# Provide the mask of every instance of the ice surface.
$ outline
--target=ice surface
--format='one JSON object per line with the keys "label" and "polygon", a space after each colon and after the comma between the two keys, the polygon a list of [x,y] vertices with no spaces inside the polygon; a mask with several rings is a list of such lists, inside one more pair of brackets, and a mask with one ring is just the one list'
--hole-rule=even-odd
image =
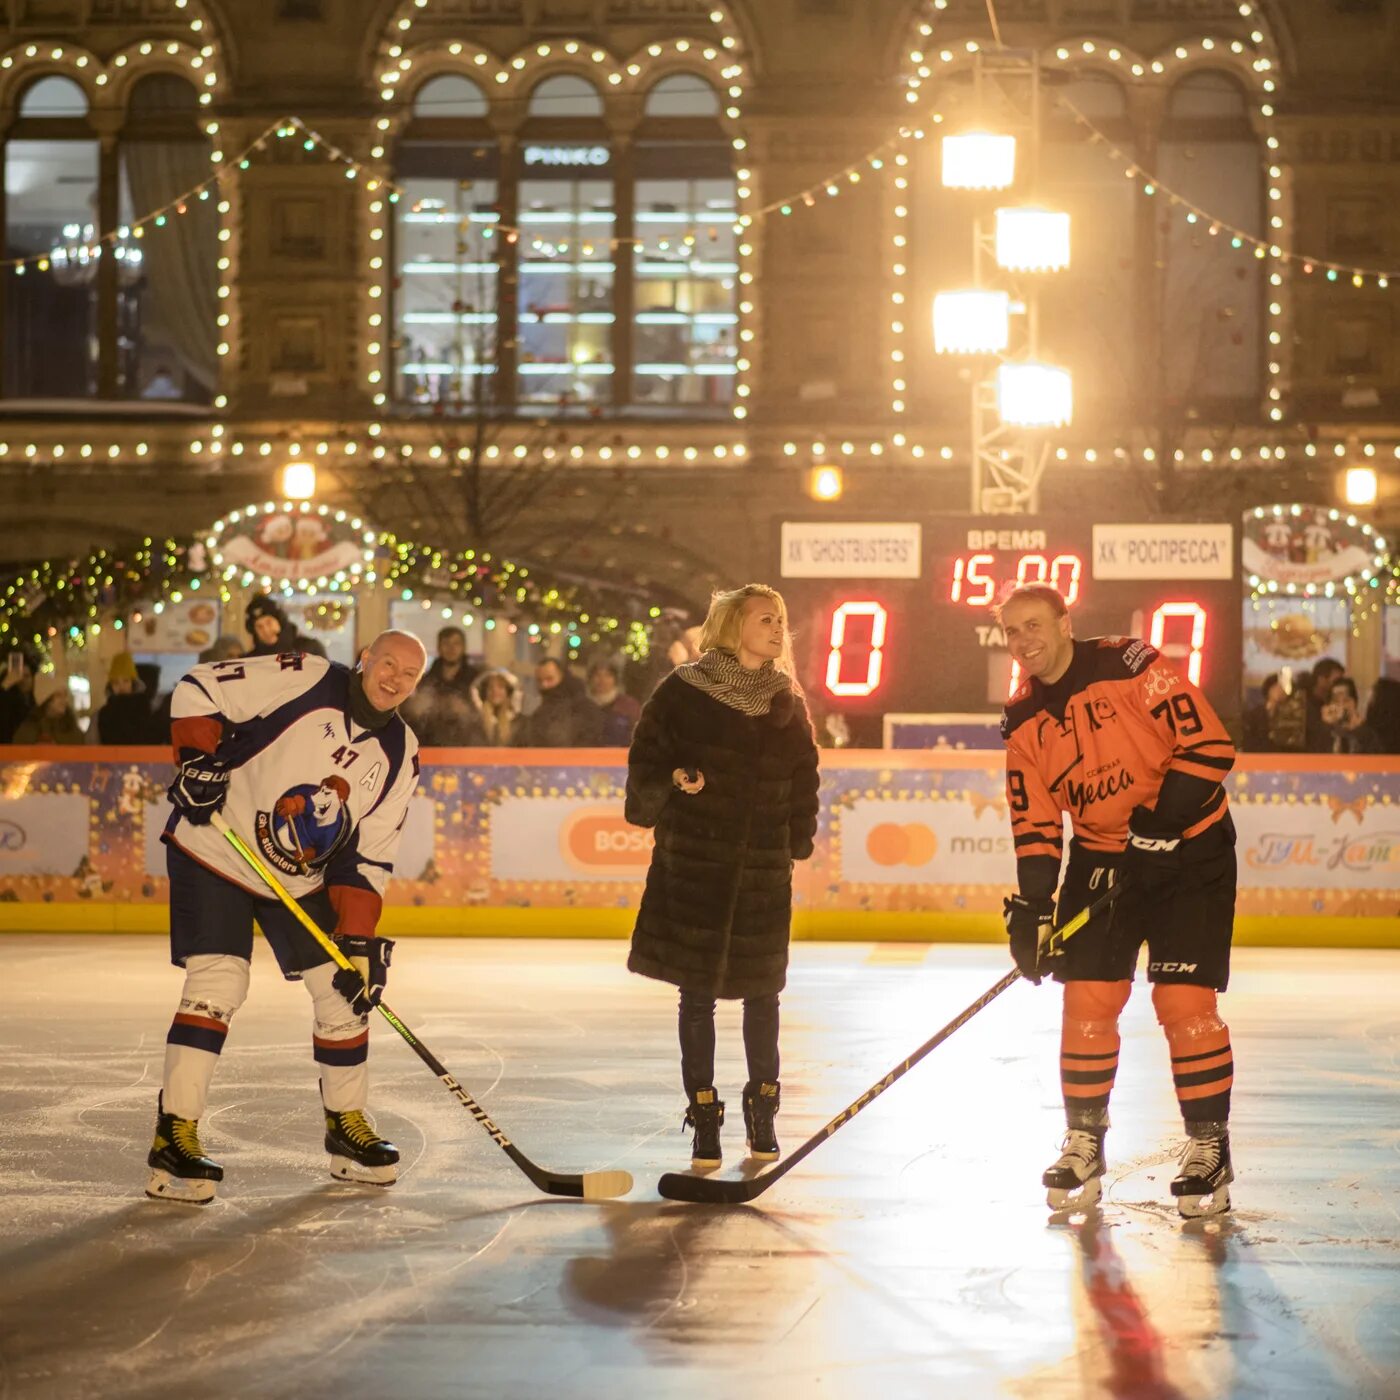
{"label": "ice surface", "polygon": [[[202,1136],[228,1172],[219,1200],[207,1209],[150,1203],[141,1195],[165,1033],[181,983],[157,938],[6,937],[0,1036],[0,1397],[384,1397],[706,1397],[879,1397],[1397,1397],[1400,1384],[1400,953],[1241,950],[1225,1006],[1237,1050],[1234,1215],[1184,1225],[1167,1193],[1180,1137],[1165,1048],[1142,985],[1127,1011],[1103,1210],[1096,1223],[1049,1223],[1038,1176],[1058,1150],[1057,990],[1016,985],[750,1208],[721,1209],[659,1202],[655,1178],[686,1163],[670,989],[626,975],[620,943],[404,940],[389,995],[398,1013],[535,1161],[562,1170],[625,1168],[638,1180],[627,1201],[597,1204],[541,1197],[386,1025],[375,1024],[373,1113],[404,1154],[402,1181],[389,1191],[337,1185],[325,1171],[305,991],[276,977],[267,948],[257,949],[252,992],[230,1035]],[[784,1000],[782,1141],[793,1148],[995,980],[1006,965],[996,949],[800,945]],[[727,1172],[741,1169],[739,1008],[724,1006],[719,1026]]]}

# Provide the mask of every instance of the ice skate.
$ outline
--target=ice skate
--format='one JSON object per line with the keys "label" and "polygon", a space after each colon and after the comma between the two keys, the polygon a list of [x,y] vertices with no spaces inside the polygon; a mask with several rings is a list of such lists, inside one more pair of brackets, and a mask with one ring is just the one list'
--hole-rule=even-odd
{"label": "ice skate", "polygon": [[694,1171],[707,1171],[717,1169],[722,1163],[720,1129],[724,1121],[724,1103],[717,1099],[716,1089],[710,1087],[697,1091],[684,1119],[684,1126],[693,1129],[692,1154],[691,1164]]}
{"label": "ice skate", "polygon": [[1171,1183],[1171,1190],[1183,1218],[1191,1219],[1223,1213],[1231,1208],[1228,1186],[1234,1179],[1231,1160],[1228,1129],[1222,1124],[1196,1125],[1182,1155],[1182,1170]]}
{"label": "ice skate", "polygon": [[1072,1211],[1089,1209],[1097,1203],[1101,1194],[1101,1181],[1106,1165],[1103,1150],[1104,1132],[1070,1128],[1062,1142],[1062,1156],[1043,1174],[1042,1183],[1047,1189],[1047,1203],[1052,1211]]}
{"label": "ice skate", "polygon": [[775,1129],[775,1119],[780,1103],[780,1084],[773,1082],[762,1082],[746,1085],[743,1096],[743,1108],[749,1157],[757,1161],[775,1161],[781,1155]]}
{"label": "ice skate", "polygon": [[326,1127],[325,1148],[331,1157],[330,1168],[332,1176],[339,1180],[355,1183],[388,1186],[397,1181],[398,1148],[378,1135],[362,1110],[335,1112],[325,1110]]}
{"label": "ice skate", "polygon": [[153,1144],[148,1156],[148,1165],[151,1169],[145,1193],[153,1199],[205,1205],[214,1200],[216,1184],[223,1179],[223,1166],[206,1156],[199,1141],[197,1120],[180,1118],[163,1110],[163,1096],[158,1099],[158,1115]]}

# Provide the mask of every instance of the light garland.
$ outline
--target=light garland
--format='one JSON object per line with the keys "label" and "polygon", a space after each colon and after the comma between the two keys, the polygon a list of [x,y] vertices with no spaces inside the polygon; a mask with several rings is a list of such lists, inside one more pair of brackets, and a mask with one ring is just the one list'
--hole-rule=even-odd
{"label": "light garland", "polygon": [[[629,59],[618,59],[604,47],[573,37],[534,42],[502,61],[488,51],[458,39],[427,40],[410,50],[415,30],[433,22],[434,0],[399,0],[379,50],[380,101],[394,105],[392,115],[379,119],[372,158],[380,164],[367,188],[371,198],[370,273],[384,274],[382,247],[387,239],[387,198],[375,197],[384,182],[387,139],[408,114],[407,104],[399,101],[399,88],[415,70],[429,77],[456,70],[486,80],[499,98],[510,99],[541,72],[569,72],[601,78],[606,88],[629,96],[643,93],[656,73],[686,70],[713,75],[716,88],[725,95],[722,120],[740,168],[735,169],[737,206],[734,231],[738,240],[738,337],[733,418],[746,420],[754,387],[755,305],[749,293],[758,263],[752,209],[756,204],[754,173],[742,165],[748,145],[741,121],[747,74],[743,37],[726,3],[716,3],[707,15],[714,39],[700,40],[688,36],[647,44]],[[368,298],[379,305],[366,311],[366,379],[376,408],[387,404],[384,305],[387,277],[372,275]],[[368,350],[372,343],[381,347],[378,353]]]}
{"label": "light garland", "polygon": [[1358,266],[1284,248],[1277,243],[1260,238],[1199,206],[1172,188],[1153,173],[1131,159],[1067,99],[1060,97],[1056,100],[1091,132],[1091,143],[1103,145],[1112,159],[1131,161],[1123,173],[1125,178],[1139,187],[1145,196],[1165,195],[1169,205],[1184,208],[1187,223],[1206,225],[1211,236],[1226,235],[1223,245],[1238,250],[1247,249],[1257,259],[1269,258],[1300,267],[1307,276],[1321,270],[1329,281],[1336,282],[1343,276],[1356,288],[1363,288],[1369,280],[1382,289],[1388,289],[1392,279],[1400,279],[1400,270]]}
{"label": "light garland", "polygon": [[[1334,523],[1344,523],[1348,528],[1358,531],[1371,547],[1372,555],[1367,566],[1338,580],[1302,584],[1263,578],[1256,574],[1248,575],[1252,601],[1282,596],[1333,597],[1341,590],[1353,597],[1364,596],[1363,591],[1382,589],[1387,568],[1387,540],[1355,515],[1336,508],[1326,508],[1327,519]],[[1251,513],[1253,519],[1300,517],[1307,511],[1316,512],[1323,510],[1319,505],[1293,504],[1255,507]]]}
{"label": "light garland", "polygon": [[[146,540],[130,551],[98,549],[82,561],[47,561],[11,576],[0,593],[0,649],[27,645],[46,653],[59,644],[83,647],[109,626],[119,634],[141,619],[147,606],[155,614],[201,592],[229,604],[234,586],[263,587],[289,601],[313,588],[347,595],[375,585],[404,602],[425,594],[437,605],[451,604],[444,617],[466,607],[493,614],[483,622],[488,631],[500,625],[541,640],[564,634],[575,652],[585,636],[594,643],[624,638],[632,649],[662,612],[622,587],[551,584],[531,568],[485,551],[450,552],[362,529],[366,556],[360,564],[299,586],[292,579],[259,574],[219,558],[220,527],[196,541]],[[331,508],[267,501],[231,514],[219,526],[274,513],[327,515]],[[461,621],[470,626],[476,615],[466,611]],[[348,512],[341,511],[346,523],[357,529]],[[627,605],[625,609],[606,602],[609,597]]]}
{"label": "light garland", "polygon": [[[1267,25],[1252,3],[1238,4],[1240,19],[1250,25],[1248,38],[1205,36],[1175,44],[1151,59],[1135,54],[1124,44],[1089,37],[1054,44],[1045,50],[1041,62],[1059,65],[1081,65],[1107,70],[1121,77],[1150,82],[1186,68],[1225,67],[1243,76],[1255,93],[1269,159],[1267,189],[1268,222],[1274,241],[1285,242],[1290,190],[1277,157],[1281,145],[1274,127],[1278,64],[1277,49]],[[892,313],[888,354],[891,367],[890,408],[898,424],[906,420],[908,398],[905,277],[907,273],[908,176],[896,179],[891,209],[895,231],[889,265]],[[948,0],[933,0],[917,21],[906,57],[905,98],[911,107],[923,102],[922,87],[939,71],[953,71],[974,61],[987,47],[973,38],[933,51],[935,23]],[[1273,273],[1265,303],[1268,352],[1266,396],[1268,416],[1275,422],[1283,421],[1291,302],[1282,274]],[[893,441],[903,447],[906,433],[896,431]]]}

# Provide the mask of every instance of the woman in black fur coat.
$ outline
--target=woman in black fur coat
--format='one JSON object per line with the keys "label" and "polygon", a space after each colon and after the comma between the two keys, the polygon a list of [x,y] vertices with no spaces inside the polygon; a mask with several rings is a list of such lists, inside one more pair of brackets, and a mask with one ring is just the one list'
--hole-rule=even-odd
{"label": "woman in black fur coat", "polygon": [[714,596],[700,638],[700,660],[680,666],[660,684],[641,714],[629,754],[625,817],[634,825],[655,828],[655,846],[631,945],[628,969],[680,987],[679,1030],[688,1126],[694,1130],[692,1164],[700,1169],[718,1167],[724,1108],[714,1084],[715,998],[742,998],[749,1079],[742,1096],[750,1154],[761,1161],[778,1157],[774,1118],[779,1104],[778,995],[785,985],[792,904],[792,863],[811,856],[818,815],[818,755],[807,710],[793,674],[785,605],[773,589],[753,584]]}

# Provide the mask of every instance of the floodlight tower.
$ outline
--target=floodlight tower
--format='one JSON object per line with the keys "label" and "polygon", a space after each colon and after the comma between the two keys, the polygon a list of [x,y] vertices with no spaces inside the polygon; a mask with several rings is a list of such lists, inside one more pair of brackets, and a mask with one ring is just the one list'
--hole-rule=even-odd
{"label": "floodlight tower", "polygon": [[[992,219],[977,215],[973,227],[973,286],[935,295],[933,313],[936,352],[998,357],[993,373],[973,379],[970,509],[975,513],[1019,513],[1038,510],[1039,484],[1051,450],[1045,432],[1071,422],[1072,386],[1070,371],[1040,361],[1036,275],[1063,269],[1069,264],[1070,215],[1031,203],[997,208]],[[1036,191],[1042,95],[1041,68],[1037,54],[1004,49],[977,55],[972,109],[1004,130],[968,129],[942,138],[942,183],[946,188],[979,191],[1008,191],[1017,183]]]}

